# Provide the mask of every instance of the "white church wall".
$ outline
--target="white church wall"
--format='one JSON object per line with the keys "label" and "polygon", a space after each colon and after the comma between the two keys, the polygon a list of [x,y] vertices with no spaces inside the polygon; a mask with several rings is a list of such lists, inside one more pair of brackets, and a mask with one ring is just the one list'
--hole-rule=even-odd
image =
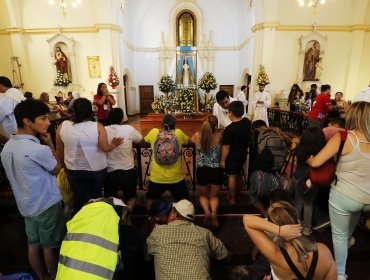
{"label": "white church wall", "polygon": [[[133,41],[136,47],[143,48],[152,48],[160,45],[160,36],[162,31],[168,35],[170,25],[175,23],[170,22],[170,15],[173,8],[177,3],[183,1],[165,0],[152,1],[142,0],[130,2],[130,7],[132,22],[132,27]],[[203,0],[196,2],[197,7],[203,12],[204,19],[196,19],[204,25],[204,32],[208,39],[210,29],[213,31],[213,39],[215,46],[224,47],[236,46],[238,37],[237,30],[240,26],[240,9],[244,1],[240,0],[230,1],[222,0]],[[177,34],[171,34],[171,41]],[[198,30],[198,37],[204,35],[199,33],[202,31]]]}
{"label": "white church wall", "polygon": [[1,48],[0,55],[0,62],[1,60],[0,67],[0,75],[5,76],[12,80],[12,71],[11,60],[10,58],[14,55],[13,52],[11,40],[10,35],[0,35],[0,44]]}
{"label": "white church wall", "polygon": [[[273,69],[266,69],[271,81],[270,90],[272,93],[276,93],[282,90],[290,89],[293,83],[299,82],[303,86],[303,90],[309,90],[309,84],[316,82],[302,82],[297,78],[302,76],[303,69],[298,69],[299,51],[299,37],[305,33],[297,32],[285,31],[287,32],[276,32],[275,43],[273,47]],[[330,84],[332,87],[332,91],[343,91],[345,88],[347,68],[351,45],[351,33],[347,32],[328,32],[323,34],[328,36],[328,38],[325,53],[321,55],[323,58],[323,68],[322,75],[318,84]],[[346,98],[348,93],[344,93]]]}
{"label": "white church wall", "polygon": [[71,27],[92,26],[97,23],[96,17],[105,10],[100,7],[100,10],[95,10],[95,4],[91,1],[81,1],[81,5],[75,9],[70,7],[66,10],[67,16],[63,16],[59,1],[55,1],[56,5],[50,5],[48,1],[22,1],[22,10],[20,12],[22,16],[23,26],[29,28],[55,28],[58,24],[63,27]]}
{"label": "white church wall", "polygon": [[[68,37],[72,37],[75,41],[75,54],[77,73],[72,73],[72,75],[77,75],[79,83],[86,92],[91,92],[91,95],[96,92],[97,84],[101,82],[105,82],[109,73],[109,67],[112,63],[110,59],[105,57],[106,46],[99,40],[100,38],[99,34],[95,33],[73,33],[64,35]],[[52,63],[54,58],[50,57],[49,48],[46,39],[52,36],[42,34],[42,35],[32,34],[34,35],[27,35],[25,41],[27,42],[28,62],[32,70],[26,75],[31,75],[31,83],[29,86],[37,97],[42,91],[48,91],[52,88],[56,73],[55,67]],[[88,71],[87,56],[96,56],[96,55],[100,56],[101,78],[90,78]]]}
{"label": "white church wall", "polygon": [[278,17],[278,21],[282,24],[305,25],[311,25],[315,23],[319,25],[344,25],[353,24],[353,19],[356,17],[353,17],[352,13],[354,9],[354,4],[358,1],[338,0],[327,0],[324,5],[319,5],[316,14],[313,14],[313,8],[303,7],[299,6],[298,1],[294,0],[290,1],[284,0],[283,1],[279,0],[277,15]]}
{"label": "white church wall", "polygon": [[214,74],[218,85],[234,85],[234,94],[235,96],[236,89],[239,85],[239,76],[240,78],[239,69],[239,56],[237,52],[217,51],[215,54],[214,70]]}
{"label": "white church wall", "polygon": [[362,56],[360,68],[359,73],[358,81],[356,89],[357,89],[354,95],[360,91],[362,89],[370,85],[370,74],[369,76],[370,70],[370,33],[366,33],[364,43],[363,49],[364,49]]}

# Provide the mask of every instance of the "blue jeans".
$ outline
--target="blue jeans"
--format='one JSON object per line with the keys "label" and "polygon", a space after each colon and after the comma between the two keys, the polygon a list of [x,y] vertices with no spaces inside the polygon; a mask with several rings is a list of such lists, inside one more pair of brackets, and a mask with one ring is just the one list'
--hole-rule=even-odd
{"label": "blue jeans", "polygon": [[335,190],[335,188],[331,188],[329,198],[329,211],[331,223],[333,244],[335,260],[336,262],[338,275],[345,275],[345,270],[346,262],[348,254],[348,240],[353,233],[361,215],[362,211],[370,210],[370,205],[366,205],[353,200],[341,193]]}
{"label": "blue jeans", "polygon": [[89,199],[94,198],[98,198],[103,197],[102,192],[102,188],[105,181],[106,176],[107,172],[105,168],[104,170],[96,171],[74,170],[67,170],[67,174],[68,180],[72,189],[74,193],[75,204],[74,209],[76,214],[80,210]]}

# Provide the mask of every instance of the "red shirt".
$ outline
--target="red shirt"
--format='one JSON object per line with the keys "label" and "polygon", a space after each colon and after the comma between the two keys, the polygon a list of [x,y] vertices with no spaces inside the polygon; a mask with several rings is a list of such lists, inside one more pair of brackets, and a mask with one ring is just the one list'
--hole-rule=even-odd
{"label": "red shirt", "polygon": [[327,94],[323,93],[320,93],[315,99],[311,110],[308,114],[308,117],[314,119],[321,120],[325,119],[328,108],[331,104],[331,102],[330,98]]}
{"label": "red shirt", "polygon": [[[97,102],[104,96],[102,95],[95,95],[94,98],[94,103],[97,107],[98,109],[97,114],[98,120],[107,119],[108,119],[108,115],[110,111],[112,108],[112,106],[108,100],[108,98],[105,99],[105,103],[103,105],[99,105]],[[112,95],[108,95],[113,99],[114,101],[114,97]]]}

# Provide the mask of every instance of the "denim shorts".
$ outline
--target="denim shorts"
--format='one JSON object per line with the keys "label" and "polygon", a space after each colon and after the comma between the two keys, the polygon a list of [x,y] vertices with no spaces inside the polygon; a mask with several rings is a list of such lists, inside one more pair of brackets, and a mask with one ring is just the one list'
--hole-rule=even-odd
{"label": "denim shorts", "polygon": [[33,217],[24,217],[25,221],[25,228],[29,245],[40,245],[44,248],[55,248],[59,247],[66,233],[65,218],[64,212],[62,206],[62,200],[49,208],[42,213],[37,216]]}

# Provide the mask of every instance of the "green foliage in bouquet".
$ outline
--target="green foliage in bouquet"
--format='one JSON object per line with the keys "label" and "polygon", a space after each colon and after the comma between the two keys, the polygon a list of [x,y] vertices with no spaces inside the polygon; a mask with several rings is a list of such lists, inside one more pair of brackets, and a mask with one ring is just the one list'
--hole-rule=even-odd
{"label": "green foliage in bouquet", "polygon": [[57,76],[54,82],[54,85],[57,86],[62,86],[67,87],[70,82],[66,79],[65,79],[63,74],[59,71],[57,71]]}
{"label": "green foliage in bouquet", "polygon": [[216,89],[217,85],[216,80],[212,73],[208,72],[206,72],[201,78],[198,83],[198,87],[203,90],[208,91]]}
{"label": "green foliage in bouquet", "polygon": [[168,93],[174,91],[175,89],[175,85],[174,81],[172,77],[168,75],[163,75],[160,79],[159,84],[158,82],[159,88],[159,90],[164,93]]}
{"label": "green foliage in bouquet", "polygon": [[190,89],[185,88],[183,89],[178,90],[178,97],[180,106],[180,110],[182,114],[186,115],[190,115],[194,113],[194,104],[193,102],[194,90],[190,90]]}
{"label": "green foliage in bouquet", "polygon": [[269,84],[270,82],[269,78],[265,70],[265,67],[263,65],[259,65],[259,71],[257,79],[257,84],[259,85],[263,85],[265,86]]}

